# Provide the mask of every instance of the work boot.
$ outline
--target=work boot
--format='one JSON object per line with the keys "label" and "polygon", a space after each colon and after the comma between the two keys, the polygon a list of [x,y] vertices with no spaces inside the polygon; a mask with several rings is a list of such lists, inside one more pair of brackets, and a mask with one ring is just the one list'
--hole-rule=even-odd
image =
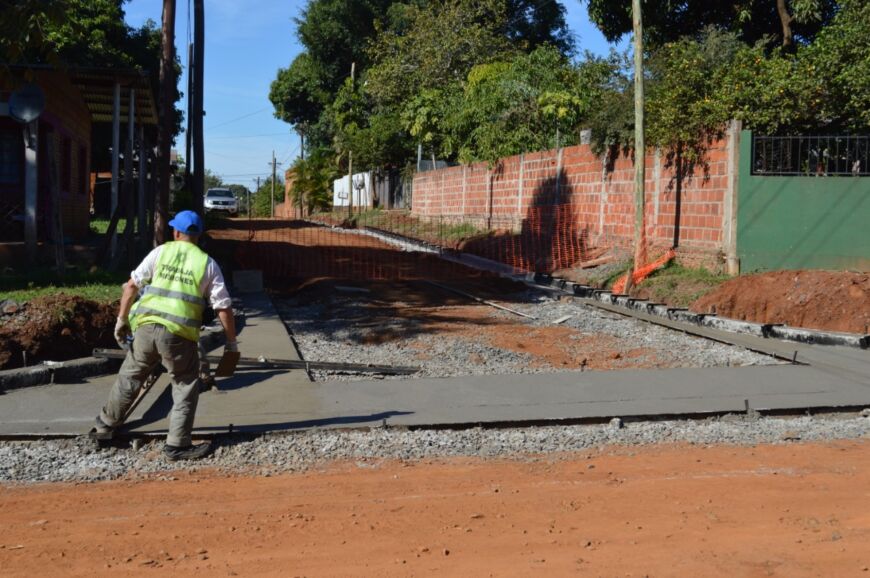
{"label": "work boot", "polygon": [[111,439],[114,434],[114,428],[105,424],[98,415],[94,423],[94,428],[89,432],[91,437],[97,440],[104,440]]}
{"label": "work boot", "polygon": [[165,457],[170,461],[189,460],[193,460],[202,458],[208,455],[212,448],[211,442],[207,441],[197,445],[192,445],[185,447],[174,446],[166,444],[163,451]]}

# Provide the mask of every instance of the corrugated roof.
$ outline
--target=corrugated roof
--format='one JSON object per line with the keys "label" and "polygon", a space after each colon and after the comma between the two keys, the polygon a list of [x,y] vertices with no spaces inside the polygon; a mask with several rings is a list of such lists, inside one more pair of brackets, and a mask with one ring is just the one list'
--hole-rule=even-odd
{"label": "corrugated roof", "polygon": [[130,88],[135,89],[135,122],[153,125],[158,124],[157,107],[148,74],[137,70],[105,69],[70,69],[69,72],[72,83],[80,90],[92,117],[92,122],[113,122],[114,87],[117,82],[121,86],[120,111],[121,123],[127,123],[130,100]]}

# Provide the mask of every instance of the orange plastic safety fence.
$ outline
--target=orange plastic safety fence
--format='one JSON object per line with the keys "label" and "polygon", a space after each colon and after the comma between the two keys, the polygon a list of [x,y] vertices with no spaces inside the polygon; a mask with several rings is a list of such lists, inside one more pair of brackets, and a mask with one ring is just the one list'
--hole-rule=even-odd
{"label": "orange plastic safety fence", "polygon": [[[637,285],[647,278],[650,274],[664,266],[676,256],[675,250],[671,248],[658,259],[642,267],[635,269],[632,276],[633,284]],[[619,278],[614,284],[612,289],[614,293],[620,294],[624,291],[627,282],[628,274],[626,273]]]}
{"label": "orange plastic safety fence", "polygon": [[[442,278],[467,278],[481,273],[438,258],[437,252],[461,251],[509,265],[520,271],[548,273],[573,266],[588,259],[588,230],[578,225],[577,212],[575,205],[531,207],[521,220],[512,216],[466,217],[460,219],[449,217],[422,219],[403,213],[380,212],[358,214],[352,218],[336,213],[316,216],[314,220],[251,220],[248,228],[247,241],[240,244],[235,255],[238,267],[261,269],[266,277],[276,279],[322,277],[368,280],[426,279],[435,273]],[[418,245],[426,246],[437,254],[413,250]]]}

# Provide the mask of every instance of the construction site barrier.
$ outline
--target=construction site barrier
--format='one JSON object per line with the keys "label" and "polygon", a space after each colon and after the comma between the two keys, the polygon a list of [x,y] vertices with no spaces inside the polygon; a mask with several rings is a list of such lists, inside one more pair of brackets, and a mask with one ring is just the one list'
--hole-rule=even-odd
{"label": "construction site barrier", "polygon": [[476,274],[465,267],[438,259],[438,255],[449,253],[470,254],[507,265],[520,272],[547,273],[569,268],[600,255],[589,243],[588,230],[577,226],[577,208],[573,204],[530,208],[524,218],[506,217],[418,218],[406,212],[372,210],[350,215],[339,213],[316,214],[303,220],[251,220],[245,235],[247,239],[237,250],[236,259],[239,266],[263,270],[265,276],[274,278],[325,277],[352,279],[416,279],[428,277],[434,267],[441,276],[465,277]]}

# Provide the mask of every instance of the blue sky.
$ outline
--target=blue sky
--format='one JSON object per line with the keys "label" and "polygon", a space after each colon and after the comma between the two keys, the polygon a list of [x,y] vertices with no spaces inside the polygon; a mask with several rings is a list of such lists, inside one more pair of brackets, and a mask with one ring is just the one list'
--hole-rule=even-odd
{"label": "blue sky", "polygon": [[[274,118],[272,106],[268,98],[269,87],[279,68],[288,66],[301,49],[296,37],[293,20],[305,5],[305,0],[211,0],[205,2],[206,20],[204,133],[207,168],[220,175],[227,184],[238,183],[252,188],[257,176],[265,177],[270,174],[272,150],[284,169],[299,155],[299,139],[289,125]],[[566,0],[567,20],[580,49],[604,55],[610,46],[588,19],[585,7],[577,0]],[[125,7],[128,24],[138,27],[148,19],[161,22],[162,0],[130,0]],[[188,3],[181,0],[177,2],[176,42],[185,70],[180,86],[185,93],[188,34]],[[184,134],[178,137],[176,148],[184,151]]]}

